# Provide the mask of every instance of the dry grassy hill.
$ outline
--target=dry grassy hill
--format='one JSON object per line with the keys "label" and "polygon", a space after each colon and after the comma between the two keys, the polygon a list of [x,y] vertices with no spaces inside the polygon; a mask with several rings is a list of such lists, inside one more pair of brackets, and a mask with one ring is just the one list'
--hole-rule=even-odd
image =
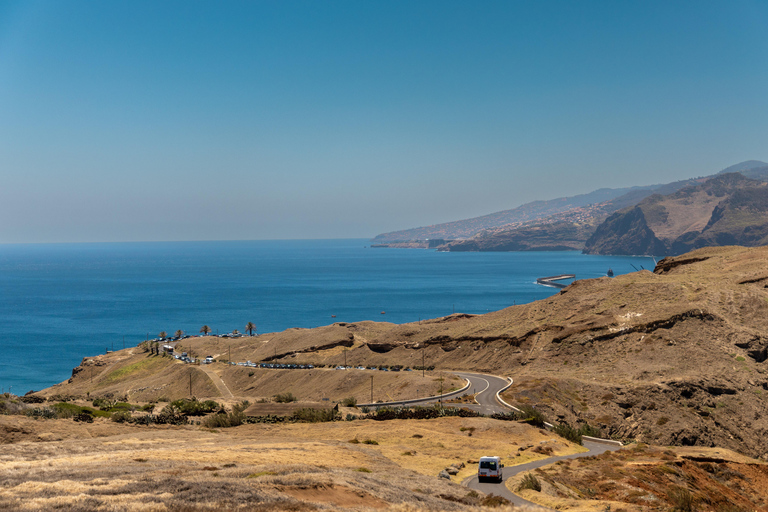
{"label": "dry grassy hill", "polygon": [[[218,338],[198,338],[182,342],[183,347],[200,355],[218,355],[235,360],[302,362],[360,365],[436,365],[438,370],[468,369],[512,376],[516,383],[505,395],[510,402],[536,404],[552,418],[601,427],[607,435],[668,445],[722,446],[756,457],[768,454],[765,419],[768,414],[766,361],[768,352],[768,248],[707,248],[662,261],[654,272],[643,271],[618,277],[579,281],[548,299],[479,316],[458,315],[403,325],[368,322],[337,324],[316,329],[298,329],[229,341]],[[221,397],[214,372],[236,397],[255,398],[294,388],[301,399],[358,397],[361,402],[370,398],[370,374],[375,374],[376,400],[414,396],[437,390],[437,374],[422,378],[419,372],[299,371],[250,370],[218,363],[205,370],[133,350],[86,360],[70,381],[44,391],[43,395],[126,392],[133,401],[188,395],[189,373],[193,375],[193,395]]]}

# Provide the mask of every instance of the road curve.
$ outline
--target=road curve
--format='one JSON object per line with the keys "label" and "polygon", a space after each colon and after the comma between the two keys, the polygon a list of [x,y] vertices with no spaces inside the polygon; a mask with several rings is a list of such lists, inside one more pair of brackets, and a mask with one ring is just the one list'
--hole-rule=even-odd
{"label": "road curve", "polygon": [[514,466],[508,466],[503,469],[503,483],[493,483],[479,482],[476,475],[466,478],[461,484],[468,487],[482,492],[486,494],[492,494],[506,498],[515,505],[526,505],[547,508],[535,503],[526,500],[515,494],[509,490],[504,482],[518,474],[551,464],[561,460],[572,459],[588,456],[598,455],[607,451],[619,450],[619,446],[586,441],[582,443],[590,451],[569,455],[552,457]]}
{"label": "road curve", "polygon": [[510,410],[501,404],[497,398],[497,394],[502,390],[509,386],[510,382],[504,378],[491,375],[466,372],[453,372],[458,376],[470,381],[470,387],[467,394],[475,394],[475,404],[468,405],[467,407],[487,415],[507,412]]}

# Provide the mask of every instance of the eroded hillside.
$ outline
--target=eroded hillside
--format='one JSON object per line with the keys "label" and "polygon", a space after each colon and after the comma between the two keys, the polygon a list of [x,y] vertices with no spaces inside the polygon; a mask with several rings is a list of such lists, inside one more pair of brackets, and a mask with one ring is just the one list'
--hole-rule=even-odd
{"label": "eroded hillside", "polygon": [[[338,324],[316,329],[293,329],[280,333],[233,340],[198,338],[183,341],[181,346],[202,356],[208,353],[224,359],[342,365],[396,365],[413,368],[424,364],[442,369],[468,369],[514,377],[515,385],[505,394],[508,402],[533,404],[545,410],[551,419],[599,426],[609,436],[673,445],[720,446],[758,457],[768,454],[766,439],[768,332],[768,248],[725,247],[704,249],[661,261],[654,272],[644,271],[617,277],[578,281],[551,298],[478,316],[458,315],[402,325],[370,322]],[[173,361],[145,363],[152,359],[135,348],[129,364],[140,364],[142,374],[119,370],[128,364],[108,360],[116,354],[85,361],[71,381],[46,390],[43,394],[76,394],[131,391],[131,399],[152,399],[152,393],[187,395],[189,366]],[[283,387],[295,382],[323,397],[331,387],[339,398],[356,392],[361,402],[370,394],[370,372],[316,370],[311,378],[300,370],[278,370],[286,376],[266,378],[254,370],[218,363],[210,367],[238,399],[271,395],[260,386]],[[376,400],[436,391],[437,373],[405,372],[375,372],[375,380],[387,389]],[[195,374],[208,396],[222,396],[210,372]],[[89,374],[91,364],[95,371],[92,385]]]}

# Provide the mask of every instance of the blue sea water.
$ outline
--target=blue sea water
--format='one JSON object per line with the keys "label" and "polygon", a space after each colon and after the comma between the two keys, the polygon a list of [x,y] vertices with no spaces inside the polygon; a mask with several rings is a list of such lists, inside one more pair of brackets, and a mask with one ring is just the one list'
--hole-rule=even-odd
{"label": "blue sea water", "polygon": [[220,333],[243,330],[247,322],[255,322],[259,333],[280,331],[290,327],[313,327],[338,322],[370,320],[404,323],[456,313],[482,313],[551,296],[557,289],[534,284],[537,277],[573,272],[577,279],[600,277],[611,267],[617,275],[654,266],[651,258],[591,256],[573,252],[444,253],[431,250],[370,248],[366,239],[330,240],[196,242],[83,244],[0,245],[0,390],[22,394],[33,389],[38,390],[67,379],[83,357],[136,344],[163,331],[196,334],[204,323]]}

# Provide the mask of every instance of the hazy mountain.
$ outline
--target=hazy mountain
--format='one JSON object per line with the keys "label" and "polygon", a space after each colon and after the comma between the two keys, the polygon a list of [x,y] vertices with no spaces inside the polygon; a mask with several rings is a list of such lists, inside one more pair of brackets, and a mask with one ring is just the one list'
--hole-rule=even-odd
{"label": "hazy mountain", "polygon": [[641,198],[651,194],[664,185],[650,185],[652,186],[621,188],[616,189],[604,188],[585,194],[548,200],[533,201],[515,208],[469,219],[379,234],[371,242],[375,244],[382,244],[395,242],[422,241],[430,239],[464,239],[472,237],[481,231],[508,225],[520,224],[541,219],[587,205],[606,202],[630,194],[635,194]]}
{"label": "hazy mountain", "polygon": [[[431,226],[382,234],[373,239],[374,244],[394,246],[414,246],[435,247],[447,251],[511,251],[534,250],[581,250],[602,223],[615,213],[634,206],[652,195],[667,196],[688,187],[700,185],[715,177],[735,172],[758,181],[768,181],[768,163],[752,160],[731,166],[713,175],[664,184],[618,189],[600,189],[587,194],[544,201],[535,201],[516,208],[480,217]],[[696,245],[687,245],[686,240],[680,240],[674,252],[669,245],[654,243],[652,234],[646,233],[640,237],[640,232],[647,228],[637,224],[638,220],[636,211],[634,215],[622,219],[620,229],[629,229],[637,237],[632,240],[624,239],[627,244],[621,251],[633,250],[632,255],[650,252],[655,254],[678,253],[692,247],[707,245],[719,245],[716,241],[704,242],[705,237],[699,238]],[[725,225],[721,223],[718,229],[709,231],[710,237]]]}
{"label": "hazy mountain", "polygon": [[700,184],[683,188],[675,193],[666,195],[656,194],[645,199],[636,205],[617,212],[604,221],[586,243],[584,252],[595,254],[642,254],[665,255],[679,254],[700,247],[727,245],[757,246],[768,244],[768,182],[748,178],[736,172],[717,175]]}

